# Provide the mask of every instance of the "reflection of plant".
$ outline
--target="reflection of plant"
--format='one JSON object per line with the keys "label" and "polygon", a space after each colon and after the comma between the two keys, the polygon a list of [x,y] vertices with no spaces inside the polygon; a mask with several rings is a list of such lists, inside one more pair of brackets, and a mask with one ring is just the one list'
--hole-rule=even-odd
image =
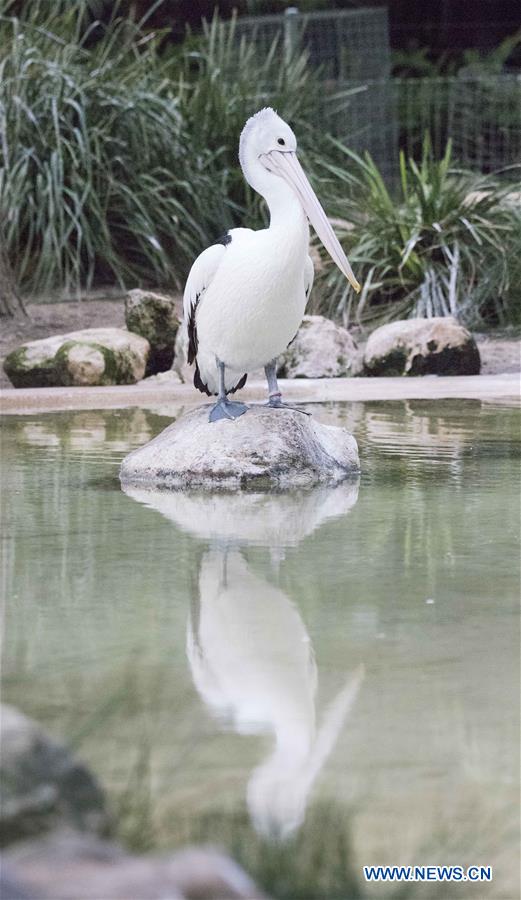
{"label": "reflection of plant", "polygon": [[[520,289],[515,277],[520,215],[507,200],[508,186],[499,186],[493,179],[451,169],[451,147],[449,142],[443,159],[436,160],[426,136],[420,165],[400,154],[401,191],[396,201],[392,198],[377,167],[368,155],[363,159],[336,142],[340,162],[334,165],[324,163],[324,170],[332,176],[330,210],[349,224],[341,236],[363,290],[358,301],[342,275],[324,253],[321,280],[322,294],[328,297],[329,310],[363,322],[392,319],[411,315],[432,316],[450,314],[476,320],[487,316],[502,321],[513,315]],[[345,196],[337,200],[340,190]]]}
{"label": "reflection of plant", "polygon": [[259,836],[252,827],[246,812],[236,804],[226,809],[191,810],[189,815],[182,815],[178,809],[165,820],[166,846],[184,847],[188,844],[205,845],[214,842],[217,834],[221,846],[238,862],[267,894],[282,900],[315,900],[319,897],[359,898],[361,894],[352,854],[349,814],[337,804],[316,802],[308,811],[304,825],[295,836],[288,840],[267,839]]}

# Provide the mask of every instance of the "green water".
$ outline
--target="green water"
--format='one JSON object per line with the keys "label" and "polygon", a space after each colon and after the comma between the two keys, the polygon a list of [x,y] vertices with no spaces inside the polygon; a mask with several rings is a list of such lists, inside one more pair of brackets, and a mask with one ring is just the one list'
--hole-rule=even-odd
{"label": "green water", "polygon": [[473,864],[494,866],[494,882],[484,885],[417,885],[406,896],[517,898],[519,730],[519,411],[507,405],[470,401],[412,402],[313,407],[319,420],[346,424],[359,439],[363,476],[335,488],[276,495],[124,494],[116,477],[121,457],[168,425],[167,417],[145,410],[87,412],[5,417],[2,426],[4,647],[2,696],[72,744],[106,786],[118,836],[137,849],[170,848],[193,838],[224,844],[278,897],[354,897],[358,886],[364,896],[399,896],[396,889],[361,884],[361,864]]}

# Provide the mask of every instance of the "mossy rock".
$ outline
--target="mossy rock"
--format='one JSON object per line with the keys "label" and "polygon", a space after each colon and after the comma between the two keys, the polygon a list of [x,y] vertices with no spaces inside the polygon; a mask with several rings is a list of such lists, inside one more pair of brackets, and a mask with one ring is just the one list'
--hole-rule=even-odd
{"label": "mossy rock", "polygon": [[174,347],[180,323],[176,312],[174,299],[170,296],[143,290],[136,289],[129,292],[125,301],[125,318],[127,329],[145,338],[150,342],[151,349],[146,372],[146,376],[169,370],[174,358]]}
{"label": "mossy rock", "polygon": [[9,354],[4,363],[4,370],[14,386],[21,388],[71,386],[93,386],[123,384],[132,384],[143,378],[150,352],[150,345],[146,339],[123,329],[113,328],[93,328],[51,337],[26,343]]}
{"label": "mossy rock", "polygon": [[452,317],[435,317],[430,319],[413,319],[396,321],[376,329],[369,338],[364,352],[363,374],[368,376],[471,375],[479,374],[481,364],[479,350],[473,337],[469,331]]}

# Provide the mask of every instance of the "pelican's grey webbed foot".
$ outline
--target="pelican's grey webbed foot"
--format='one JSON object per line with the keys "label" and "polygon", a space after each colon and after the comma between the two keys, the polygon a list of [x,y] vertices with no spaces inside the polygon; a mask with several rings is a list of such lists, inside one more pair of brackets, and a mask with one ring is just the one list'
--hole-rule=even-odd
{"label": "pelican's grey webbed foot", "polygon": [[210,412],[209,419],[210,422],[214,422],[224,418],[233,420],[237,418],[248,410],[248,407],[242,403],[228,401],[228,398],[218,400]]}
{"label": "pelican's grey webbed foot", "polygon": [[234,420],[246,412],[248,408],[245,404],[235,401],[229,401],[226,395],[225,384],[225,367],[223,363],[217,360],[219,372],[219,393],[217,401],[210,411],[209,422],[214,422],[223,419],[227,419]]}
{"label": "pelican's grey webbed foot", "polygon": [[280,393],[276,395],[270,395],[268,402],[266,405],[271,408],[278,409],[288,409],[292,410],[297,411],[305,415],[311,416],[311,413],[307,411],[300,407],[290,404],[282,402]]}
{"label": "pelican's grey webbed foot", "polygon": [[283,402],[281,392],[279,391],[276,373],[276,360],[273,360],[272,362],[265,366],[265,372],[268,383],[269,397],[267,405],[268,407],[276,409],[290,409],[307,415],[311,415],[310,413],[298,407]]}

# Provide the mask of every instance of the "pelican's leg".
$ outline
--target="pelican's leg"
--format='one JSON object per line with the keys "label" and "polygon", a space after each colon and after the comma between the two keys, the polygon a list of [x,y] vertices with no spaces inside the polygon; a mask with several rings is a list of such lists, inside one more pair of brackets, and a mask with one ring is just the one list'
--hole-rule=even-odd
{"label": "pelican's leg", "polygon": [[231,419],[235,419],[247,411],[248,407],[242,403],[229,401],[226,395],[225,384],[225,365],[220,360],[216,360],[219,371],[219,392],[217,401],[210,411],[209,421],[214,422],[224,418]]}
{"label": "pelican's leg", "polygon": [[278,409],[282,408],[295,410],[307,415],[311,414],[300,408],[283,402],[281,393],[278,386],[276,371],[276,360],[273,360],[265,366],[265,372],[268,384],[269,398],[267,405],[272,408]]}

